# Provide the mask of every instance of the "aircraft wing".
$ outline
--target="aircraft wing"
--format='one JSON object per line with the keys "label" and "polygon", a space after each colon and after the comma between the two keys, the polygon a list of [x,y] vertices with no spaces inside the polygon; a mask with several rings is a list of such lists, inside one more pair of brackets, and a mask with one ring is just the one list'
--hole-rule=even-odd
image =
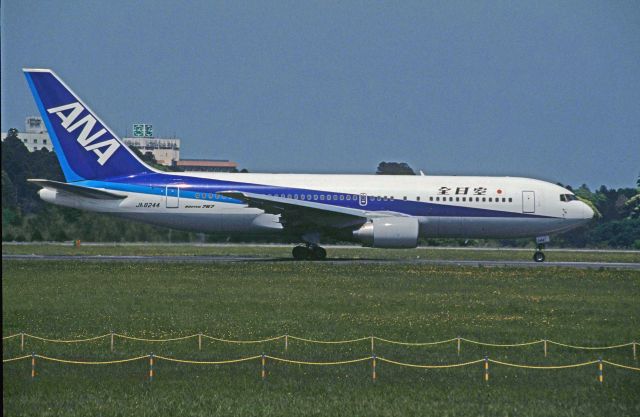
{"label": "aircraft wing", "polygon": [[28,179],[28,182],[36,184],[44,188],[48,188],[53,189],[78,196],[88,198],[106,200],[117,200],[126,198],[126,195],[114,192],[92,188],[57,181],[42,179]]}
{"label": "aircraft wing", "polygon": [[281,215],[280,221],[284,226],[293,228],[313,226],[326,227],[334,229],[342,229],[362,225],[369,219],[376,217],[405,216],[404,214],[393,212],[371,212],[366,210],[337,206],[318,202],[271,196],[260,194],[237,191],[221,191],[220,195],[242,201],[251,207],[262,209],[267,213]]}

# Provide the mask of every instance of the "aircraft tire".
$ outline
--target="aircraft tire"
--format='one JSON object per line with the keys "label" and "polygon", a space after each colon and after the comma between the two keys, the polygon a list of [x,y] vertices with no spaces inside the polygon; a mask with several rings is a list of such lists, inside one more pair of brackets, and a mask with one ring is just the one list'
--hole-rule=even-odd
{"label": "aircraft tire", "polygon": [[312,248],[311,247],[310,251],[313,257],[313,259],[318,260],[325,260],[327,255],[326,250],[320,246],[316,246]]}
{"label": "aircraft tire", "polygon": [[307,247],[303,246],[297,246],[293,248],[292,253],[294,259],[299,260],[305,260],[310,258],[312,254],[310,250]]}
{"label": "aircraft tire", "polygon": [[540,251],[536,251],[533,256],[533,260],[536,262],[544,262],[545,258],[545,257],[544,253]]}

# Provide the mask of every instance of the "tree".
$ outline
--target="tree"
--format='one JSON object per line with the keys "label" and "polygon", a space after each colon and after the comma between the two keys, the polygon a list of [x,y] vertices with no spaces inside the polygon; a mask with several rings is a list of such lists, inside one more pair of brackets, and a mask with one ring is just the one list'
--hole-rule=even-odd
{"label": "tree", "polygon": [[2,209],[14,208],[17,204],[16,191],[12,181],[4,170],[1,171],[2,202]]}
{"label": "tree", "polygon": [[19,133],[18,129],[14,128],[10,128],[7,133],[7,138],[18,138],[19,134]]}
{"label": "tree", "polygon": [[632,219],[640,219],[640,175],[639,175],[636,183],[637,185],[636,194],[630,198],[625,202],[625,210],[629,213],[627,218]]}
{"label": "tree", "polygon": [[131,149],[136,156],[148,165],[159,170],[164,171],[171,171],[170,167],[163,165],[158,163],[155,157],[152,152],[148,151],[143,154],[138,148],[131,146],[128,148]]}
{"label": "tree", "polygon": [[381,175],[415,175],[415,173],[411,167],[405,162],[383,162],[385,161],[379,163],[376,174]]}

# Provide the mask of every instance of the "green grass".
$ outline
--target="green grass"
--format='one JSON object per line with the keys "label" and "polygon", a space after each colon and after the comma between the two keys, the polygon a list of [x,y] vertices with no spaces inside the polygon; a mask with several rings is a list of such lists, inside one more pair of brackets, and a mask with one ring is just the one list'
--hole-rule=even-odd
{"label": "green grass", "polygon": [[[341,339],[372,335],[406,341],[434,341],[458,336],[498,343],[520,342],[544,338],[572,344],[605,345],[640,340],[640,275],[637,271],[436,267],[427,265],[375,265],[311,263],[145,264],[3,261],[3,336],[22,331],[53,338],[81,338],[115,331],[138,336],[163,338],[201,332],[230,339],[256,339],[285,334],[321,339]],[[556,371],[524,370],[492,365],[490,382],[483,382],[481,364],[465,368],[427,371],[379,364],[379,380],[372,384],[370,362],[336,367],[308,367],[267,362],[268,378],[261,381],[259,361],[227,366],[198,366],[158,362],[156,380],[147,382],[147,361],[111,366],[79,366],[37,361],[38,377],[31,382],[29,361],[3,365],[3,415],[297,415],[377,415],[624,416],[640,415],[640,373],[605,366],[605,385],[596,382],[596,366]],[[105,360],[152,353],[189,359],[226,359],[265,353],[288,358],[314,361],[346,359],[370,355],[369,341],[339,346],[291,342],[286,352],[282,340],[255,345],[231,345],[206,341],[200,353],[195,339],[154,344],[116,339],[116,352],[110,353],[108,338],[95,342],[67,345],[27,340],[26,351],[67,358]],[[377,355],[413,363],[453,363],[487,356],[500,360],[541,365],[576,363],[600,357],[636,367],[630,347],[599,352],[572,350],[551,346],[545,359],[541,345],[519,348],[487,348],[463,343],[460,358],[453,343],[431,347],[407,347],[376,343]],[[3,342],[4,358],[21,355],[18,338]]]}
{"label": "green grass", "polygon": [[[284,258],[291,258],[291,246],[260,246],[224,245],[196,245],[192,244],[178,245],[129,244],[83,245],[76,247],[70,244],[30,244],[20,245],[2,244],[2,254],[78,255],[176,255],[187,256],[198,255],[221,256],[242,256]],[[356,247],[350,248],[327,248],[329,259],[418,259],[469,260],[521,260],[530,261],[533,253],[533,249],[524,250],[484,249],[456,249],[424,247],[404,250],[388,250]],[[546,252],[548,261],[599,262],[640,262],[640,251],[594,252],[563,250],[550,250]]]}

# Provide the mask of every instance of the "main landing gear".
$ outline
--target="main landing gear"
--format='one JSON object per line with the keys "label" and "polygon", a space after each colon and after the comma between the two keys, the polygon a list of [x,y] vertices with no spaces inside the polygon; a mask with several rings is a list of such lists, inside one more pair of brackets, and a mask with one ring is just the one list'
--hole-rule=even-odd
{"label": "main landing gear", "polygon": [[326,259],[327,254],[325,249],[319,246],[315,245],[310,245],[302,246],[303,245],[294,247],[292,251],[293,257],[297,260],[322,260]]}

